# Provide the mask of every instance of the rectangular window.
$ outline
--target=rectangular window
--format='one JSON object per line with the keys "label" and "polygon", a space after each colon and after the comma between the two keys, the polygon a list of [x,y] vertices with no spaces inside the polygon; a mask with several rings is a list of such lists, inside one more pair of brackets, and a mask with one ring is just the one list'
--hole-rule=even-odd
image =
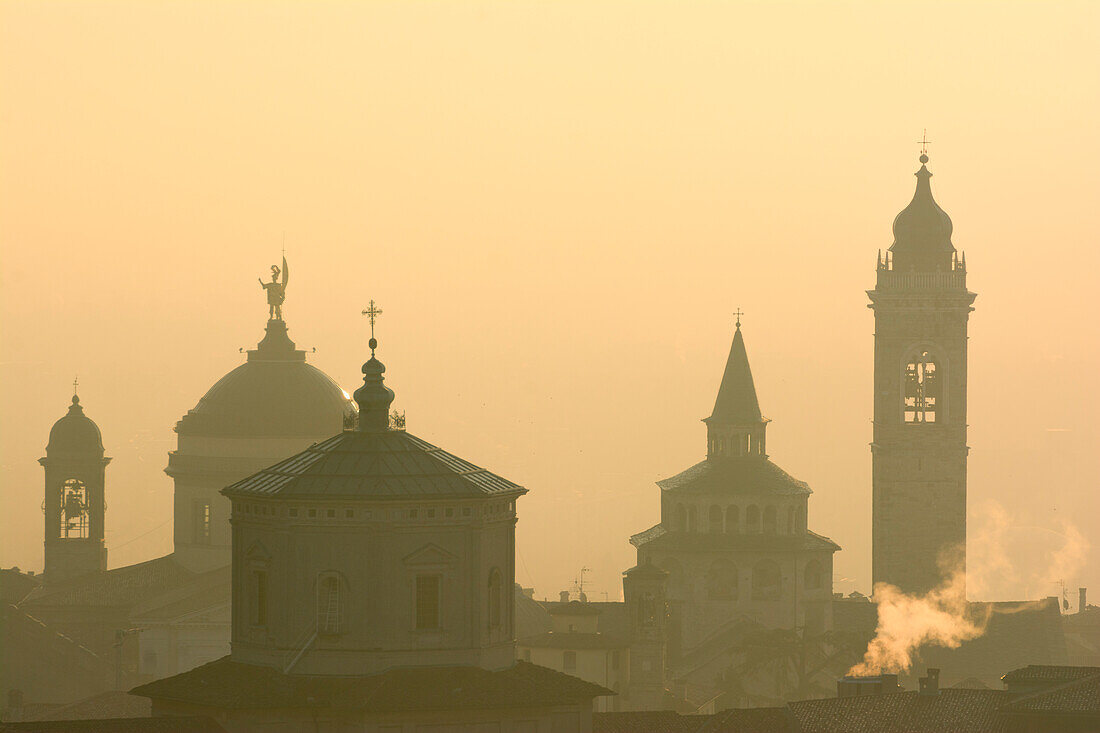
{"label": "rectangular window", "polygon": [[440,591],[440,577],[436,575],[417,575],[416,580],[416,629],[439,629]]}
{"label": "rectangular window", "polygon": [[448,517],[453,517],[454,513],[454,509],[450,507],[449,507],[445,509],[445,516]]}
{"label": "rectangular window", "polygon": [[435,516],[435,509],[430,507],[427,511],[427,517],[430,518],[434,518]]}
{"label": "rectangular window", "polygon": [[576,667],[577,657],[575,651],[563,651],[563,671],[568,672],[576,672]]}
{"label": "rectangular window", "polygon": [[267,575],[266,571],[253,571],[253,588],[252,621],[253,625],[258,626],[265,626],[267,623],[267,604],[268,598]]}
{"label": "rectangular window", "polygon": [[345,517],[348,518],[353,518],[354,516],[354,510],[352,509],[346,509],[345,512]]}
{"label": "rectangular window", "polygon": [[193,539],[196,544],[209,544],[211,540],[211,506],[209,502],[203,501],[196,501],[194,505],[194,535]]}
{"label": "rectangular window", "polygon": [[410,519],[414,519],[418,518],[418,509],[409,509],[409,517]]}
{"label": "rectangular window", "polygon": [[619,650],[613,650],[611,653],[611,666],[612,670],[618,670],[620,665],[620,654]]}
{"label": "rectangular window", "polygon": [[462,515],[467,517],[471,515],[471,508],[469,507],[463,507],[462,511]]}

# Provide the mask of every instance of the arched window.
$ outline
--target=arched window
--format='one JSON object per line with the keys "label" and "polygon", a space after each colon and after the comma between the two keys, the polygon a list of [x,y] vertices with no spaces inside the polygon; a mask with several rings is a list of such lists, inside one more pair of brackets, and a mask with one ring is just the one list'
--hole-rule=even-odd
{"label": "arched window", "polygon": [[737,598],[738,586],[737,568],[732,562],[718,558],[711,564],[707,577],[707,595],[710,600],[731,600]]}
{"label": "arched window", "polygon": [[763,560],[754,565],[752,576],[752,600],[779,600],[781,591],[781,581],[779,565],[774,561],[770,560]]}
{"label": "arched window", "polygon": [[760,509],[755,505],[750,505],[746,510],[745,517],[746,531],[750,533],[760,532]]}
{"label": "arched window", "polygon": [[675,508],[675,531],[683,532],[686,531],[687,519],[687,515],[685,507],[681,504],[677,504]]}
{"label": "arched window", "polygon": [[502,624],[503,588],[502,574],[499,569],[494,568],[490,571],[488,585],[489,625],[492,628],[499,628]]}
{"label": "arched window", "polygon": [[696,532],[696,506],[689,506],[687,509],[687,532]]}
{"label": "arched window", "polygon": [[726,515],[726,532],[732,534],[739,533],[740,529],[739,522],[739,511],[738,506],[734,505],[727,506]]}
{"label": "arched window", "polygon": [[763,515],[763,532],[766,534],[773,535],[777,534],[777,511],[775,506],[768,505],[765,509]]}
{"label": "arched window", "polygon": [[937,423],[937,413],[940,405],[941,389],[941,376],[935,360],[929,352],[922,351],[907,361],[905,366],[903,411],[905,423]]}
{"label": "arched window", "polygon": [[712,505],[709,510],[708,517],[708,532],[714,534],[719,534],[723,532],[723,513],[720,507],[716,505]]}
{"label": "arched window", "polygon": [[89,537],[89,516],[90,504],[86,485],[78,479],[71,478],[64,481],[60,489],[60,518],[59,537],[67,539],[82,539]]}
{"label": "arched window", "polygon": [[318,577],[317,592],[317,631],[322,634],[339,634],[342,629],[342,605],[340,577],[334,573],[323,573]]}
{"label": "arched window", "polygon": [[823,573],[821,564],[816,560],[811,560],[805,564],[803,579],[803,585],[806,590],[817,590],[821,588],[823,584]]}

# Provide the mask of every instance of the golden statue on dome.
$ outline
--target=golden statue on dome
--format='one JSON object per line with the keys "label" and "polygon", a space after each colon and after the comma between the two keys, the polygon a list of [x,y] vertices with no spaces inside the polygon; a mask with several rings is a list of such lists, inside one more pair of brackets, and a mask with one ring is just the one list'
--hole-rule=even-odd
{"label": "golden statue on dome", "polygon": [[282,320],[281,306],[285,299],[285,292],[288,281],[288,266],[284,255],[282,259],[282,268],[276,265],[271,265],[271,282],[265,283],[262,279],[258,279],[261,285],[266,291],[269,308],[269,320]]}

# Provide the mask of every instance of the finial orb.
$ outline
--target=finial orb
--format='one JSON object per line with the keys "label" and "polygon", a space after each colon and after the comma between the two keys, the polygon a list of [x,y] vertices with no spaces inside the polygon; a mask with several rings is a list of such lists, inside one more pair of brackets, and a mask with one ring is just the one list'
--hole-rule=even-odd
{"label": "finial orb", "polygon": [[74,405],[78,405],[80,400],[78,396],[74,394],[72,398],[72,404]]}
{"label": "finial orb", "polygon": [[919,158],[919,160],[922,164],[926,164],[929,160],[929,157],[925,154],[921,154]]}
{"label": "finial orb", "polygon": [[369,347],[373,350],[377,348],[378,342],[376,338],[372,337],[369,341],[368,343]]}

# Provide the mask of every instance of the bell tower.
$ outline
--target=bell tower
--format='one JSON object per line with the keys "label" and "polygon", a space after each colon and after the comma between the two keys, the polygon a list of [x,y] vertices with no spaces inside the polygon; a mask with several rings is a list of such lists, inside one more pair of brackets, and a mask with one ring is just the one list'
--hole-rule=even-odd
{"label": "bell tower", "polygon": [[952,568],[965,572],[967,431],[967,324],[976,295],[967,290],[965,257],[952,246],[952,220],[932,198],[927,154],[921,154],[915,196],[893,221],[894,244],[878,257],[876,289],[868,291],[875,320],[873,463],[873,583],[888,582],[910,593],[923,593],[938,585]]}
{"label": "bell tower", "polygon": [[55,423],[51,430],[45,457],[38,460],[45,470],[45,495],[43,505],[45,518],[44,573],[47,582],[59,581],[106,570],[107,553],[104,540],[105,488],[105,468],[111,459],[105,456],[99,427],[84,414],[78,395],[74,395],[67,414]]}

